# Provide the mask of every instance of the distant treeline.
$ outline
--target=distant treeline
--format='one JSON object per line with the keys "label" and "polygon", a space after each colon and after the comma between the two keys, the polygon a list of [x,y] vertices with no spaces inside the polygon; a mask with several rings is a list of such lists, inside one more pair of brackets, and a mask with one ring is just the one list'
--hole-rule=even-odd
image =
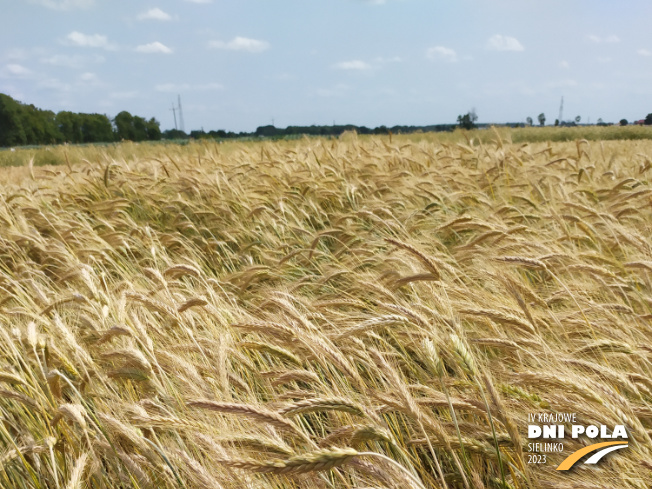
{"label": "distant treeline", "polygon": [[272,125],[260,126],[253,132],[228,132],[223,130],[199,131],[191,131],[188,135],[177,130],[170,130],[163,133],[163,138],[176,139],[190,137],[196,139],[218,139],[259,137],[272,138],[283,138],[303,135],[314,136],[338,136],[347,131],[354,131],[360,134],[386,134],[390,132],[396,134],[402,133],[451,131],[459,126],[452,124],[446,124],[422,126],[394,126],[390,127],[382,126],[372,128],[348,124],[346,125],[322,125],[300,126],[289,126],[285,128],[279,128]]}
{"label": "distant treeline", "polygon": [[[354,131],[361,135],[374,134],[394,134],[422,132],[436,132],[453,131],[460,124],[443,124],[419,126],[396,125],[391,127],[381,126],[373,128],[349,124],[345,125],[329,125],[289,126],[285,128],[278,128],[273,125],[260,126],[253,132],[234,132],[222,130],[193,130],[188,134],[177,129],[168,130],[161,132],[159,123],[155,118],[146,119],[123,110],[112,119],[103,114],[91,114],[63,111],[56,113],[17,101],[5,94],[0,94],[0,147],[27,145],[44,145],[64,143],[89,143],[112,142],[125,140],[136,141],[146,141],[188,139],[268,138],[275,139],[302,136],[300,135],[335,137],[347,131]],[[509,127],[523,127],[522,123],[502,124]],[[489,127],[485,124],[472,124],[477,128]]]}
{"label": "distant treeline", "polygon": [[161,139],[160,123],[153,118],[148,120],[125,111],[121,112],[112,120],[102,114],[89,114],[64,111],[56,113],[19,102],[7,95],[0,93],[0,146],[39,145],[65,143],[89,143],[128,140],[137,141]]}
{"label": "distant treeline", "polygon": [[[222,130],[213,130],[209,131],[197,130],[192,131],[188,134],[178,130],[168,130],[163,132],[163,139],[182,139],[186,138],[201,139],[255,138],[268,138],[277,139],[304,135],[313,136],[338,136],[347,131],[354,131],[360,135],[381,134],[404,134],[420,132],[448,132],[460,127],[459,124],[443,124],[419,126],[396,125],[389,127],[383,125],[373,128],[348,124],[349,125],[322,125],[300,126],[289,126],[285,128],[279,128],[272,125],[260,126],[253,132],[229,132]],[[509,123],[500,125],[507,127],[524,127],[524,123]],[[475,124],[474,127],[481,129],[490,127],[490,124]]]}

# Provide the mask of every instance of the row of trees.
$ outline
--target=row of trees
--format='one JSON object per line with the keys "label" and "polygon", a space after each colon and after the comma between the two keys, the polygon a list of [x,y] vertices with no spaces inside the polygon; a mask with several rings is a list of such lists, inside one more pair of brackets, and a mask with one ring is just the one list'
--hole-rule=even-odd
{"label": "row of trees", "polygon": [[[561,125],[564,126],[573,126],[579,124],[581,120],[581,116],[577,115],[573,121],[560,121],[557,118],[554,125],[557,126]],[[645,119],[641,121],[637,121],[638,124],[648,125],[652,125],[652,113],[647,115]],[[546,118],[544,113],[540,113],[538,117],[539,124],[544,127]],[[611,123],[605,123],[602,118],[597,118],[597,126],[602,126],[611,125]],[[618,122],[620,126],[627,126],[630,122],[626,119],[622,119]],[[531,117],[527,117],[526,120],[527,124],[531,126],[533,125],[533,121]]]}
{"label": "row of trees", "polygon": [[[352,125],[333,125],[289,126],[285,128],[278,128],[272,125],[260,126],[253,132],[228,132],[223,130],[199,131],[192,131],[188,134],[177,129],[168,130],[161,132],[159,122],[153,118],[148,120],[125,111],[118,113],[112,120],[102,114],[89,114],[64,111],[56,113],[19,102],[7,95],[0,93],[0,146],[37,145],[41,144],[110,142],[125,140],[138,141],[168,139],[206,138],[217,139],[252,137],[280,138],[301,135],[328,136],[338,136],[346,131],[355,131],[360,134],[375,134],[448,131],[452,131],[456,126],[452,124],[446,124],[422,126],[381,126],[374,128]],[[474,115],[473,122],[478,118]]]}
{"label": "row of trees", "polygon": [[252,138],[256,137],[280,138],[304,135],[315,136],[338,136],[347,131],[354,131],[360,134],[386,134],[391,133],[395,134],[402,133],[453,131],[456,126],[452,124],[439,124],[441,125],[413,126],[398,125],[389,127],[383,125],[373,128],[369,128],[365,126],[349,125],[322,125],[300,126],[289,126],[285,128],[279,128],[272,125],[260,126],[253,132],[228,132],[223,130],[199,131],[195,130],[187,134],[177,129],[163,131],[163,139],[181,139],[185,138],[202,139]]}
{"label": "row of trees", "polygon": [[109,142],[124,140],[140,141],[161,139],[160,123],[153,118],[148,120],[125,111],[121,112],[112,120],[102,114],[90,114],[62,111],[57,113],[47,110],[42,110],[32,105],[23,104],[4,94],[0,94],[0,146],[37,145],[41,144]]}
{"label": "row of trees", "polygon": [[[555,119],[554,125],[556,126],[563,125],[561,126],[568,125],[574,125],[579,124],[581,120],[581,116],[577,116],[573,121],[560,121],[559,119]],[[545,113],[540,113],[537,117],[540,126],[544,126],[546,121]],[[526,120],[527,125],[532,126],[534,122],[533,121],[532,117],[527,117]]]}
{"label": "row of trees", "polygon": [[[123,110],[111,120],[106,115],[78,113],[63,111],[56,113],[19,102],[7,95],[0,93],[0,146],[37,145],[41,144],[110,142],[125,140],[138,141],[168,139],[206,138],[217,139],[253,137],[279,138],[300,135],[329,136],[338,136],[346,131],[355,131],[360,134],[377,134],[451,131],[458,127],[471,130],[477,126],[478,117],[474,109],[463,115],[458,115],[457,124],[445,124],[421,126],[381,126],[374,128],[352,125],[335,125],[289,126],[283,129],[270,125],[258,127],[254,132],[228,132],[223,130],[199,131],[192,131],[189,135],[177,129],[161,132],[159,123],[155,118],[146,119]],[[574,121],[566,122],[555,121],[555,125],[575,125],[581,120],[578,115]],[[537,118],[540,125],[545,126],[546,117],[542,112]],[[648,114],[645,120],[636,122],[652,125],[652,114]],[[533,125],[533,118],[527,117],[527,125]],[[512,127],[523,126],[523,123],[507,124]],[[629,121],[622,119],[619,124],[627,125]],[[598,125],[606,125],[602,120],[598,118]]]}
{"label": "row of trees", "polygon": [[[463,129],[472,129],[476,127],[477,115],[474,108],[466,114],[457,116],[457,126]],[[573,121],[561,121],[556,118],[554,125],[557,126],[575,126],[581,122],[581,116],[577,115]],[[652,125],[652,113],[647,115],[645,119],[637,122],[637,124]],[[543,127],[546,121],[546,117],[544,113],[540,113],[537,118],[539,125]],[[611,123],[605,123],[601,117],[597,121],[597,126],[604,126],[611,125]],[[526,125],[533,126],[534,122],[532,117],[526,117]],[[620,119],[619,125],[624,126],[628,125],[629,123],[627,119]]]}

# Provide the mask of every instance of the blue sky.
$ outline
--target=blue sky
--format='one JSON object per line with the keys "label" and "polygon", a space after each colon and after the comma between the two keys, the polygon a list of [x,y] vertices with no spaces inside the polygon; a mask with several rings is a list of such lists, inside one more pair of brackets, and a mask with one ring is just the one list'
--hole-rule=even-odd
{"label": "blue sky", "polygon": [[527,0],[151,0],[141,1],[93,0],[4,0],[0,25],[0,92],[45,109],[105,113],[111,118],[121,110],[160,120],[163,129],[175,127],[171,106],[181,94],[186,129],[251,131],[260,125],[356,124],[369,126],[453,123],[459,115],[475,107],[480,122],[523,121],[544,111],[550,124],[558,115],[561,96],[565,96],[564,120],[581,116],[583,121],[639,119],[652,111],[652,2],[641,0],[618,2],[602,0],[531,1]]}

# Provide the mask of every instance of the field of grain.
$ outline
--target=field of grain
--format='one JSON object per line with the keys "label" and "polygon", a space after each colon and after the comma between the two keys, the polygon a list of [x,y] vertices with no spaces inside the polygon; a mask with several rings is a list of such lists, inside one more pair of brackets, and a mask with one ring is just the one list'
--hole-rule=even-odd
{"label": "field of grain", "polygon": [[[114,147],[77,164],[0,170],[0,203],[0,484],[2,488],[94,489],[345,488],[648,488],[652,477],[652,188],[652,140],[513,143],[501,133],[489,133],[482,141],[442,142],[425,135],[363,138],[347,133],[338,140],[310,139],[281,142],[196,143],[134,151]],[[564,454],[548,453],[546,464],[529,464],[528,413],[575,413],[582,424],[626,425],[630,445],[596,464],[558,473],[554,468],[571,452],[595,440],[567,440]]]}

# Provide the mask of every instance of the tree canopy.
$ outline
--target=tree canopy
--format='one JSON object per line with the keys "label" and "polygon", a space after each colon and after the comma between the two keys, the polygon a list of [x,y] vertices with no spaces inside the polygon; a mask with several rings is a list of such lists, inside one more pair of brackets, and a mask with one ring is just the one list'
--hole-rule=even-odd
{"label": "tree canopy", "polygon": [[458,116],[457,121],[460,128],[465,129],[473,129],[478,118],[474,108],[466,114]]}
{"label": "tree canopy", "polygon": [[54,112],[37,108],[33,105],[24,104],[5,94],[0,94],[0,146],[36,145],[41,144],[110,142],[124,140],[140,141],[161,139],[160,123],[154,118],[147,120],[138,116],[133,116],[125,111],[119,113],[112,121],[105,114],[89,114],[66,111]]}

